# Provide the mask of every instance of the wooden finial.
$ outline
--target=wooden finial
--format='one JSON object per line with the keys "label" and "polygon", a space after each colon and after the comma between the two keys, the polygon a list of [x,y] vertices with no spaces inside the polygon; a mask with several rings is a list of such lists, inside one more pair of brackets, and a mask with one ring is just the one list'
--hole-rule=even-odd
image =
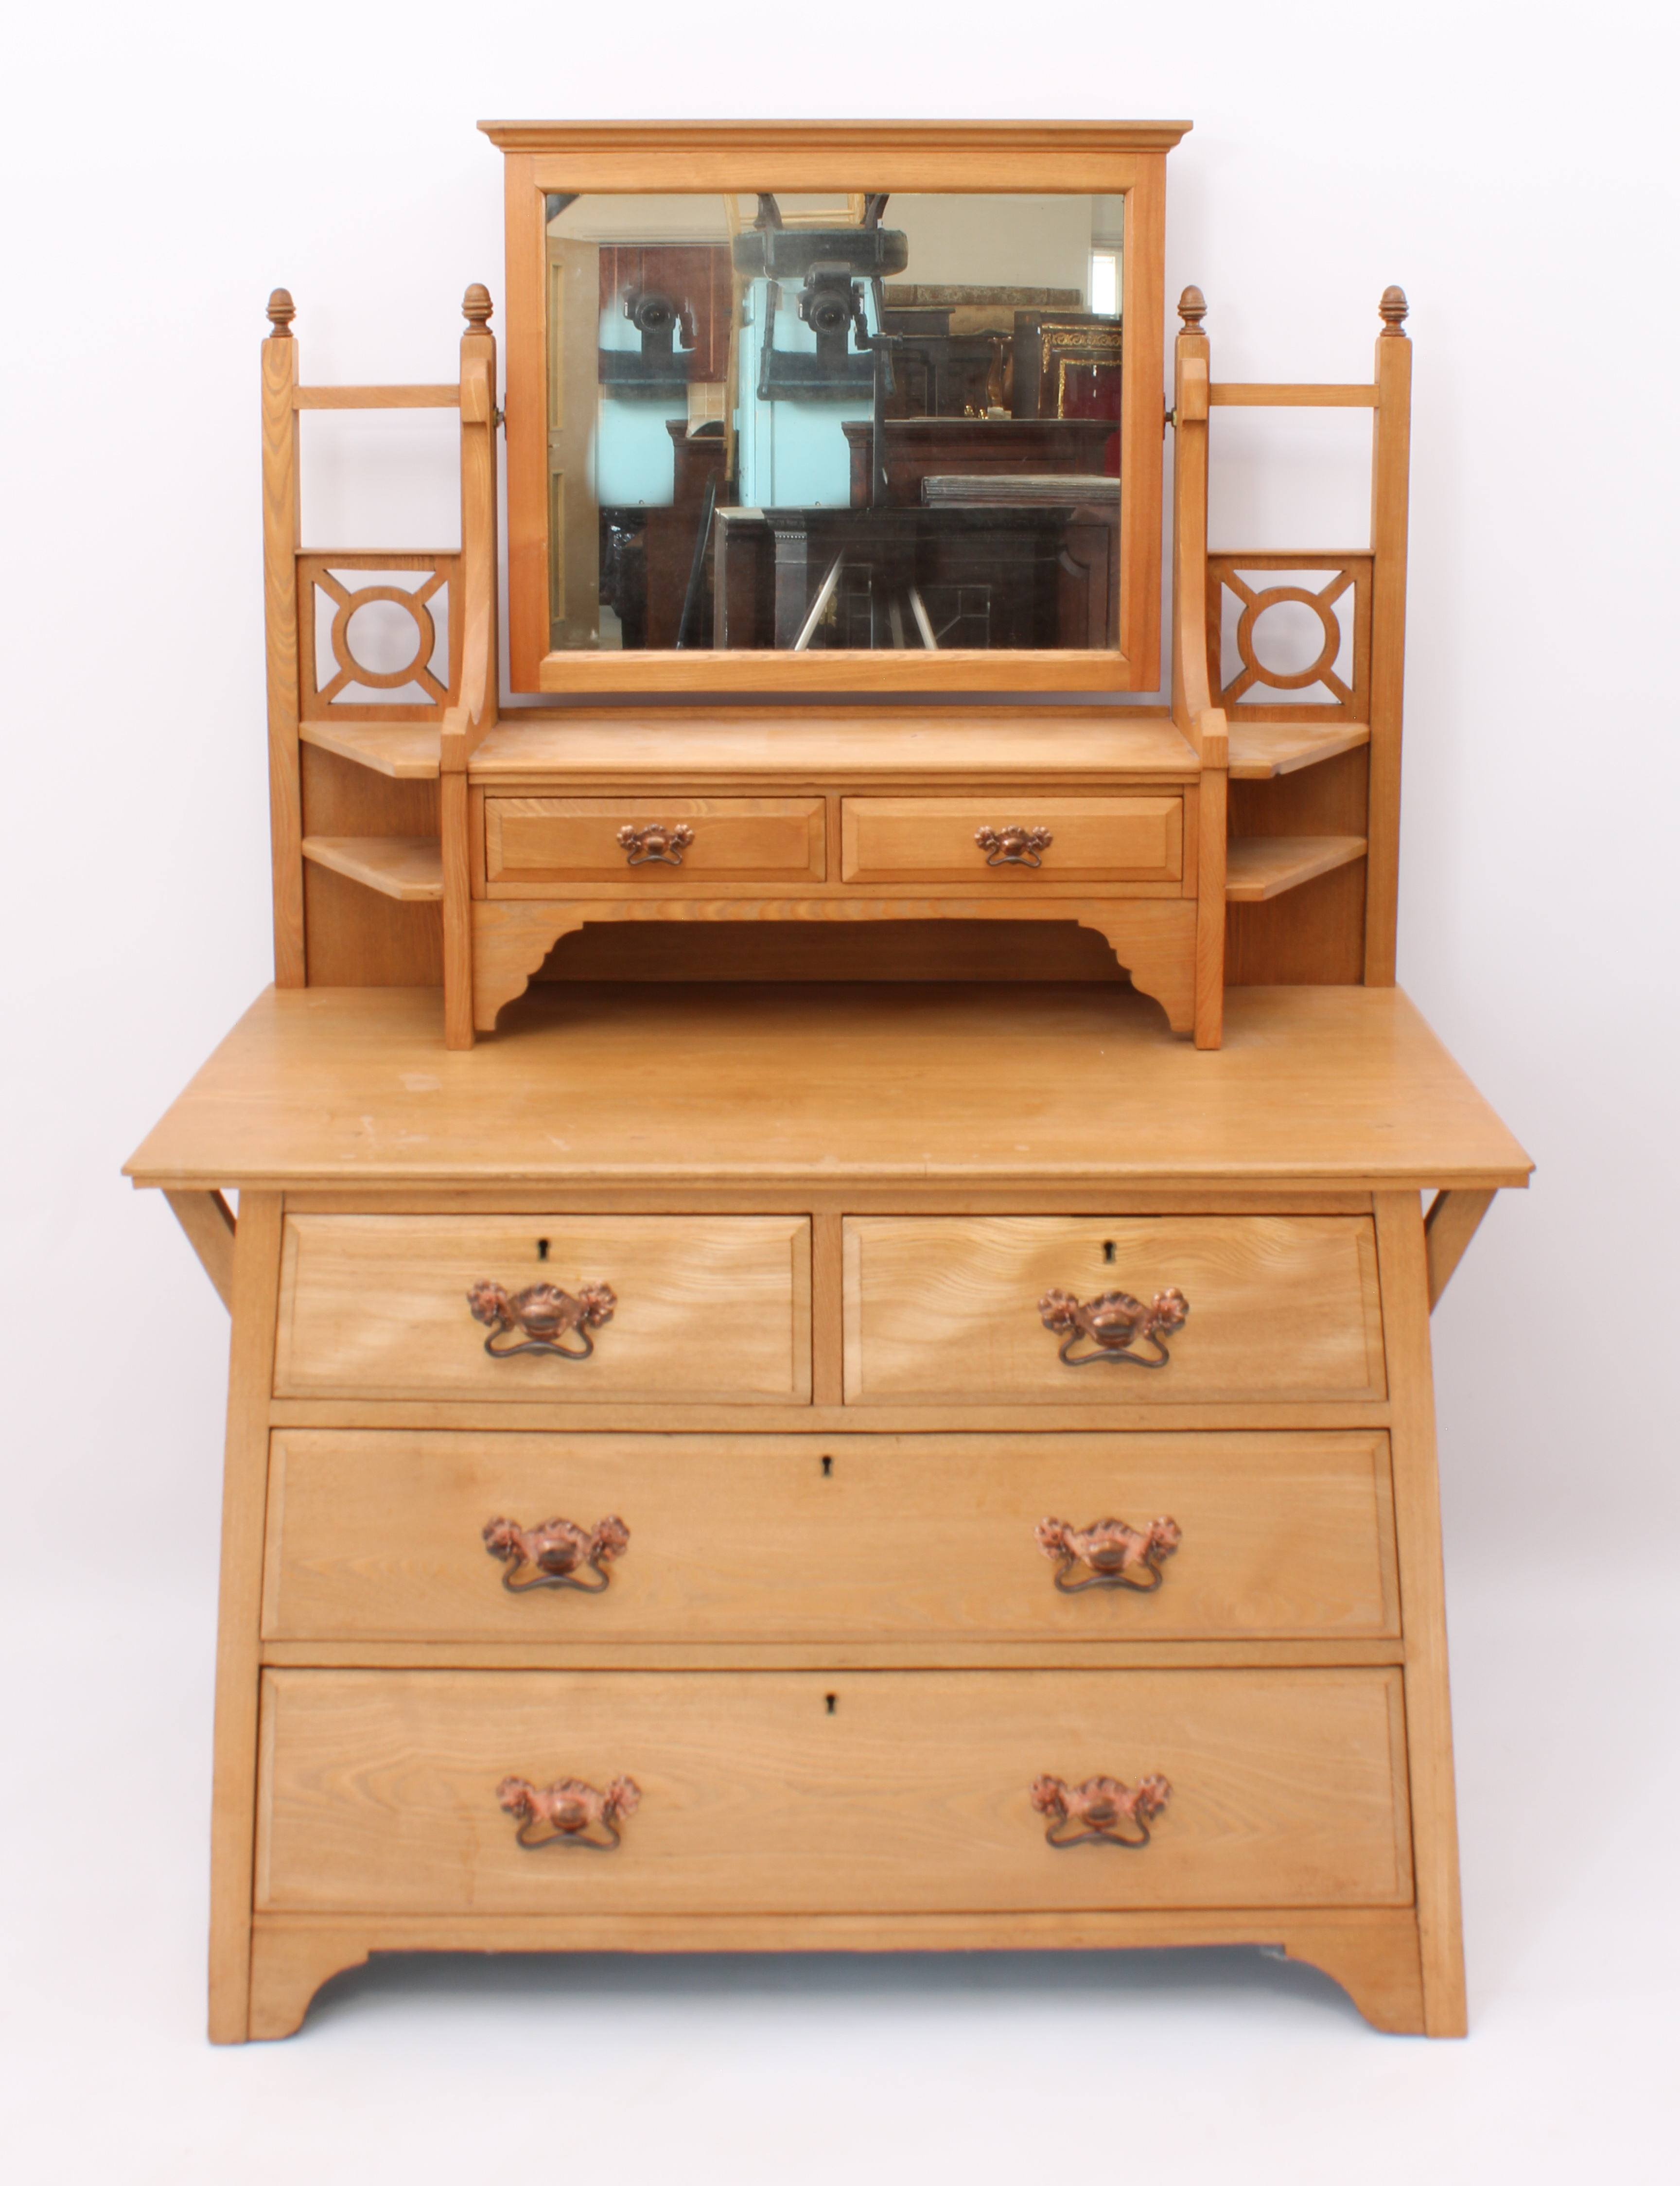
{"label": "wooden finial", "polygon": [[283,288],[277,288],[272,292],[266,309],[272,327],[272,338],[279,339],[290,338],[290,323],[295,314],[295,307],[289,292]]}
{"label": "wooden finial", "polygon": [[489,290],[484,284],[474,283],[467,289],[463,300],[462,309],[465,317],[475,329],[482,331],[493,313],[493,304]]}
{"label": "wooden finial", "polygon": [[1201,323],[1207,311],[1206,300],[1199,288],[1192,284],[1185,287],[1182,293],[1178,307],[1180,317],[1184,322],[1183,332],[1191,334],[1199,334],[1202,331]]}
{"label": "wooden finial", "polygon": [[1384,322],[1383,336],[1402,337],[1403,331],[1403,322],[1408,313],[1408,304],[1403,290],[1397,285],[1391,285],[1385,289],[1379,305],[1380,313]]}

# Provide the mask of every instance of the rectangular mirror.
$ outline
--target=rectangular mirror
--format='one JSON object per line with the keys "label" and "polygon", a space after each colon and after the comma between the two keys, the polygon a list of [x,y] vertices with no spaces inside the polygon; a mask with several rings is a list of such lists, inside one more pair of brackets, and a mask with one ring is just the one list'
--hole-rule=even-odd
{"label": "rectangular mirror", "polygon": [[[740,148],[712,169],[755,170],[753,188],[549,188],[631,176],[635,160],[524,156],[518,198],[510,153],[509,486],[513,687],[555,691],[1137,688],[1154,681],[1158,642],[1162,333],[1159,194],[1139,189],[1138,158],[1029,160],[1019,188],[1008,158],[946,160],[928,188],[884,124],[848,150],[844,188],[810,188],[809,161]],[[536,311],[513,280],[540,249]],[[519,368],[534,334],[541,367],[537,386]],[[536,233],[513,235],[515,210]]]}

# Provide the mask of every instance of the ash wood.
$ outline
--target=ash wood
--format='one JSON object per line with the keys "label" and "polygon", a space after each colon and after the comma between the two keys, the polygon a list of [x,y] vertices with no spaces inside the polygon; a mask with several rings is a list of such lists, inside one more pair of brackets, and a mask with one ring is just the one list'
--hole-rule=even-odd
{"label": "ash wood", "polygon": [[[514,883],[529,891],[540,883],[594,879],[641,888],[675,887],[723,877],[755,877],[783,882],[825,878],[825,801],[820,797],[703,798],[665,796],[655,791],[635,798],[518,797],[490,794],[485,799],[486,878],[489,887],[498,893]],[[679,866],[650,863],[631,867],[618,838],[621,828],[656,823],[690,825],[693,834]]]}
{"label": "ash wood", "polygon": [[1271,780],[1315,765],[1369,743],[1368,724],[1353,722],[1250,721],[1239,717],[1230,720],[1228,733],[1231,780]]}
{"label": "ash wood", "polygon": [[236,1226],[234,1214],[220,1191],[166,1191],[166,1200],[225,1306],[232,1313],[233,1303],[234,1242]]}
{"label": "ash wood", "polygon": [[[1400,991],[1357,989],[1235,989],[1228,997],[1226,1043],[1217,1057],[1199,1056],[1165,1036],[1155,1006],[1120,989],[988,988],[956,987],[538,989],[519,1007],[518,1035],[454,1063],[441,1050],[441,996],[423,991],[266,993],[255,1002],[126,1165],[136,1181],[176,1188],[243,1185],[329,1190],[620,1187],[629,1205],[646,1185],[844,1190],[852,1185],[985,1192],[1028,1180],[1049,1191],[1089,1183],[1100,1207],[1128,1190],[1490,1188],[1525,1184],[1532,1164]],[[882,1098],[882,1088],[908,1088],[915,1098]]]}
{"label": "ash wood", "polygon": [[1378,406],[1373,437],[1370,781],[1366,899],[1364,979],[1370,984],[1392,984],[1395,978],[1397,938],[1412,352],[1402,328],[1406,300],[1392,289],[1384,299],[1397,298],[1398,315],[1386,324],[1375,344]]}
{"label": "ash wood", "polygon": [[455,384],[294,386],[292,406],[297,410],[423,409],[457,408],[460,404],[460,390]]}
{"label": "ash wood", "polygon": [[347,759],[359,766],[395,780],[435,781],[440,772],[440,727],[438,724],[401,721],[354,723],[339,715],[328,720],[300,723],[300,740]]}
{"label": "ash wood", "polygon": [[305,984],[305,910],[300,843],[303,829],[299,754],[300,677],[295,560],[300,532],[298,432],[294,401],[297,368],[297,343],[288,330],[263,341],[261,357],[261,414],[263,549],[269,778],[272,870],[275,978],[280,987],[300,987]]}
{"label": "ash wood", "polygon": [[1375,409],[1378,406],[1378,390],[1376,385],[1363,384],[1226,383],[1210,384],[1207,395],[1210,406],[1273,406],[1324,408],[1344,407]]}
{"label": "ash wood", "polygon": [[1433,1311],[1497,1195],[1492,1191],[1470,1191],[1439,1192],[1429,1208],[1425,1222],[1430,1308]]}
{"label": "ash wood", "polygon": [[[1363,862],[1356,862],[1308,882],[1279,899],[1228,906],[1227,977],[1235,984],[1359,984],[1363,981],[1365,875]],[[1362,835],[1368,811],[1368,750],[1362,746],[1311,767],[1266,782],[1234,781],[1230,787],[1231,829],[1240,838]]]}
{"label": "ash wood", "polygon": [[445,1046],[451,1051],[465,1051],[473,1045],[472,933],[472,880],[470,865],[468,791],[464,771],[451,771],[441,776],[440,867],[443,934]]}
{"label": "ash wood", "polygon": [[305,910],[315,942],[311,959],[311,993],[328,988],[442,988],[442,907],[440,902],[401,902],[311,861],[305,864]]}
{"label": "ash wood", "polygon": [[[1007,692],[1115,692],[1151,687],[1124,653],[1106,649],[1066,647],[1053,650],[952,647],[933,651],[810,649],[803,652],[728,647],[680,652],[564,651],[544,655],[533,688],[543,694],[600,696],[697,692],[811,695],[875,692],[894,695]],[[1122,561],[1123,601],[1126,573]]]}
{"label": "ash wood", "polygon": [[487,326],[492,309],[488,292],[476,283],[468,289],[462,306],[469,324],[461,340],[460,383],[462,611],[456,619],[462,632],[456,702],[443,718],[440,759],[445,773],[462,770],[477,744],[494,724],[498,714],[496,466],[495,440],[496,407],[496,344]]}
{"label": "ash wood", "polygon": [[1082,900],[1076,897],[1029,900],[1019,892],[988,900],[961,896],[835,896],[787,900],[755,895],[524,901],[502,900],[473,904],[474,1011],[478,1030],[491,1032],[503,1007],[520,997],[556,943],[588,922],[849,921],[867,919],[1077,920],[1102,933],[1137,990],[1159,1003],[1173,1032],[1190,1033],[1194,1021],[1196,911],[1193,902],[1177,900]]}
{"label": "ash wood", "polygon": [[[1394,1669],[1301,1671],[668,1673],[266,1671],[256,1903],[261,1910],[423,1913],[1008,1911],[1148,1907],[1405,1905],[1412,1895],[1404,1782],[1395,1775],[1390,1729]],[[1173,1801],[1146,1855],[1055,1853],[1027,1796],[1035,1774],[1138,1776],[1152,1768],[1171,1780]],[[563,1772],[600,1784],[631,1774],[643,1799],[611,1858],[524,1853],[495,1804],[495,1785],[510,1772],[542,1781]]]}
{"label": "ash wood", "polygon": [[1177,425],[1173,517],[1174,626],[1172,652],[1172,705],[1174,720],[1198,754],[1202,771],[1198,791],[1195,1036],[1198,1050],[1218,1049],[1223,1039],[1226,951],[1229,745],[1226,717],[1214,703],[1208,675],[1207,550],[1207,394],[1210,345],[1200,325],[1207,306],[1199,289],[1189,288],[1179,300],[1182,326],[1175,343],[1173,423]]}
{"label": "ash wood", "polygon": [[1224,1038],[1227,911],[1229,872],[1228,777],[1225,770],[1211,765],[1203,775],[1196,796],[1197,828],[1195,1040],[1197,1050],[1218,1049]]}
{"label": "ash wood", "polygon": [[519,1642],[279,1640],[263,1643],[263,1666],[284,1668],[434,1669],[443,1664],[459,1669],[737,1670],[847,1668],[877,1672],[905,1669],[1306,1668],[1400,1666],[1404,1661],[1403,1642],[1397,1639],[1271,1640],[1251,1638],[1211,1640],[997,1640],[951,1638],[882,1640],[652,1642],[568,1640]]}
{"label": "ash wood", "polygon": [[[1317,679],[1315,687],[1335,692],[1332,700],[1313,702],[1312,720],[1326,726],[1343,723],[1369,724],[1370,636],[1374,557],[1369,549],[1336,552],[1225,552],[1207,556],[1207,597],[1210,678],[1229,715],[1252,725],[1299,723],[1303,708],[1299,689],[1313,689],[1314,682],[1296,687],[1272,679],[1249,642],[1246,649],[1239,640],[1240,664],[1229,683],[1220,686],[1219,643],[1224,591],[1229,590],[1245,607],[1278,588],[1274,580],[1317,576],[1318,583],[1285,588],[1322,600],[1327,609],[1349,600],[1348,625]],[[1331,683],[1335,659],[1351,638],[1350,678]]]}
{"label": "ash wood", "polygon": [[[846,1393],[848,1403],[993,1401],[1072,1408],[1118,1402],[1150,1407],[1214,1400],[1373,1398],[1386,1394],[1375,1243],[1370,1222],[1358,1217],[997,1218],[906,1215],[854,1217],[846,1221]],[[1037,1301],[1052,1287],[1084,1298],[1120,1288],[1144,1299],[1174,1285],[1190,1300],[1190,1320],[1170,1337],[1171,1365],[1153,1372],[1127,1363],[1072,1369],[1058,1357],[1058,1339],[1041,1325]]]}
{"label": "ash wood", "polygon": [[829,1210],[812,1214],[812,1330],[813,1343],[812,1405],[837,1408],[843,1401],[843,1242],[842,1218],[837,1211]]}
{"label": "ash wood", "polygon": [[1404,1690],[1425,2031],[1434,2036],[1461,2036],[1467,2031],[1432,1376],[1428,1326],[1430,1306],[1427,1248],[1418,1198],[1414,1193],[1378,1193],[1375,1218],[1392,1383],[1392,1445],[1403,1621],[1407,1651]]}
{"label": "ash wood", "polygon": [[[516,1400],[809,1402],[810,1392],[809,1233],[806,1219],[785,1215],[753,1217],[568,1216],[288,1216],[274,1383],[275,1396],[452,1396],[495,1403]],[[576,1293],[581,1283],[606,1281],[619,1297],[613,1320],[596,1336],[594,1356],[579,1363],[534,1354],[494,1360],[467,1308],[466,1293],[479,1280],[498,1281],[511,1292],[542,1280]]]}
{"label": "ash wood", "polygon": [[402,902],[440,902],[444,893],[443,864],[437,838],[399,837],[347,838],[312,836],[305,838],[301,848],[305,859],[328,868],[364,886]]}
{"label": "ash wood", "polygon": [[1233,904],[1263,902],[1284,894],[1322,874],[1364,857],[1366,841],[1359,837],[1281,838],[1283,837],[1235,838],[1228,846],[1227,900]]}
{"label": "ash wood", "polygon": [[1130,1948],[1265,1943],[1326,1972],[1344,1988],[1366,2020],[1379,2031],[1420,2034],[1423,2025],[1415,1922],[1408,1910],[1332,1912],[1308,1918],[1269,1913],[1068,1913],[733,1915],[679,1914],[367,1918],[337,1922],[291,1914],[259,1914],[255,1921],[251,2038],[280,2038],[296,2032],[316,1990],[331,1976],[363,1964],[371,1953],[421,1949],[508,1953],[610,1949],[638,1952],[716,1951],[726,1936],[731,1948],[758,1950],[949,1950],[992,1948]]}
{"label": "ash wood", "polygon": [[1027,708],[791,708],[759,706],[719,711],[694,708],[672,718],[636,709],[575,709],[561,715],[535,709],[503,717],[472,756],[469,773],[476,784],[536,788],[548,775],[562,775],[568,790],[580,783],[646,784],[677,792],[712,783],[799,787],[826,781],[849,788],[877,780],[940,786],[941,777],[1032,784],[1109,783],[1138,776],[1190,782],[1197,775],[1197,760],[1182,733],[1162,712],[1132,707]]}
{"label": "ash wood", "polygon": [[[1184,801],[1178,797],[1081,798],[1039,794],[1024,802],[1019,813],[993,798],[961,797],[846,798],[842,804],[842,879],[850,882],[960,880],[968,884],[1021,888],[1041,880],[1177,880],[1183,873]],[[1052,838],[1039,866],[988,865],[975,838],[980,827],[1049,826]]]}
{"label": "ash wood", "polygon": [[[878,1659],[882,1643],[1007,1641],[1042,1648],[1066,1642],[1398,1637],[1386,1438],[1380,1435],[903,1436],[420,1435],[288,1429],[272,1438],[263,1640],[567,1645],[868,1642]],[[490,1516],[510,1514],[531,1525],[556,1511],[587,1527],[609,1511],[624,1519],[631,1538],[604,1594],[508,1594],[479,1536]],[[1137,1527],[1170,1513],[1184,1533],[1157,1592],[1059,1592],[1033,1529],[1048,1513],[1081,1526],[1115,1511]]]}
{"label": "ash wood", "polygon": [[277,1194],[243,1192],[234,1250],[227,1423],[222,1504],[221,1583],[218,1612],[211,1841],[209,2030],[212,2042],[239,2042],[247,2038],[257,1739],[261,1556],[268,1450],[266,1410],[278,1275],[281,1214]]}

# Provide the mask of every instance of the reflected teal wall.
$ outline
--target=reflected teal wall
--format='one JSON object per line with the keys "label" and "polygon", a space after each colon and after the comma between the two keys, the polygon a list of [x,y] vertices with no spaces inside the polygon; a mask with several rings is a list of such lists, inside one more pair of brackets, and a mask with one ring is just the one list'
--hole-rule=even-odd
{"label": "reflected teal wall", "polygon": [[[670,507],[675,490],[674,449],[667,422],[687,418],[686,398],[626,397],[602,392],[598,399],[596,431],[593,452],[595,498],[600,507]],[[602,350],[640,350],[641,336],[621,311],[602,310],[598,339]]]}
{"label": "reflected teal wall", "polygon": [[[741,330],[738,425],[739,500],[747,507],[845,507],[850,503],[849,449],[842,429],[845,422],[871,418],[871,401],[780,398],[773,403],[756,400],[768,283],[757,278],[748,288]],[[815,353],[815,334],[798,317],[798,287],[784,283],[775,330],[775,347],[781,350]],[[872,301],[865,289],[867,324],[876,332]]]}

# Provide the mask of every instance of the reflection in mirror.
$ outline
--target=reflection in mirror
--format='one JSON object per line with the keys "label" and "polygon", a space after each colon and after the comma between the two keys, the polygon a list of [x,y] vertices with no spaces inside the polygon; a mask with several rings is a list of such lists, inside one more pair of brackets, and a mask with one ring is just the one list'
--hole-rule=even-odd
{"label": "reflection in mirror", "polygon": [[825,198],[792,193],[551,196],[546,201],[548,479],[551,644],[554,650],[732,648],[1112,648],[1117,643],[1123,198],[1085,195],[908,194],[859,192]]}

